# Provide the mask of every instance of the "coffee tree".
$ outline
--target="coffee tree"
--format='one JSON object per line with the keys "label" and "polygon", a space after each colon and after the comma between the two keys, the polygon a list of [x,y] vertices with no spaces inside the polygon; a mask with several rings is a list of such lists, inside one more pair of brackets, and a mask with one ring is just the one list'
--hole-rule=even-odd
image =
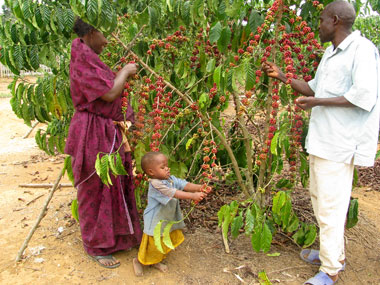
{"label": "coffee tree", "polygon": [[[301,77],[307,81],[312,78],[323,50],[316,38],[319,14],[325,3],[316,1],[256,1],[196,0],[136,1],[80,0],[45,2],[6,0],[6,4],[14,16],[11,21],[2,19],[0,30],[2,47],[0,60],[16,75],[10,87],[12,94],[11,104],[15,113],[29,125],[34,120],[49,124],[46,131],[37,131],[36,139],[38,146],[49,154],[62,153],[73,109],[70,96],[68,66],[74,19],[79,16],[106,34],[111,41],[101,57],[103,61],[116,70],[128,62],[137,62],[140,68],[138,74],[126,83],[123,95],[123,106],[129,100],[135,111],[136,122],[129,135],[136,166],[136,196],[139,207],[144,207],[144,202],[140,199],[147,187],[140,165],[142,155],[148,151],[160,150],[168,156],[172,174],[181,177],[189,177],[204,185],[203,190],[209,193],[215,182],[225,183],[232,181],[237,183],[236,199],[219,210],[218,216],[226,248],[228,252],[228,232],[235,238],[242,232],[250,236],[254,250],[269,250],[273,234],[279,231],[286,233],[302,246],[310,246],[316,238],[316,226],[300,222],[292,208],[291,193],[298,182],[306,186],[308,175],[307,157],[302,147],[308,115],[293,103],[298,94],[292,91],[289,85],[293,79]],[[98,173],[106,185],[110,175],[122,174],[115,154],[99,156],[96,167]],[[274,62],[286,72],[287,82],[283,84],[267,77],[260,69],[264,61]],[[34,84],[19,76],[21,70],[38,70],[41,64],[49,66],[53,72],[44,74]],[[172,223],[168,223],[164,230],[164,241],[171,246],[168,234]],[[66,159],[65,166],[70,171],[70,160]]]}

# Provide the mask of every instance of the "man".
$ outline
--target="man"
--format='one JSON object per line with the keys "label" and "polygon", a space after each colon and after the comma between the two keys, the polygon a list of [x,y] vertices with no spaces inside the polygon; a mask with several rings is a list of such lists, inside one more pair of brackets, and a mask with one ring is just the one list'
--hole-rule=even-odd
{"label": "man", "polygon": [[[309,129],[306,141],[306,149],[309,154],[310,172],[310,193],[313,207],[320,229],[320,251],[307,249],[301,252],[301,258],[309,263],[321,265],[319,273],[304,284],[334,284],[338,279],[338,272],[345,269],[344,238],[345,220],[351,194],[354,165],[367,166],[373,166],[376,152],[379,131],[380,103],[380,62],[378,50],[370,41],[360,36],[360,32],[351,30],[356,15],[353,6],[347,2],[339,0],[331,3],[325,7],[320,17],[319,36],[322,43],[331,42],[331,46],[327,48],[322,58],[314,79],[308,82],[297,80],[291,81],[291,87],[306,96],[297,99],[296,104],[305,110],[312,108]],[[287,82],[283,72],[273,63],[266,62],[263,66],[263,70],[271,77]]]}

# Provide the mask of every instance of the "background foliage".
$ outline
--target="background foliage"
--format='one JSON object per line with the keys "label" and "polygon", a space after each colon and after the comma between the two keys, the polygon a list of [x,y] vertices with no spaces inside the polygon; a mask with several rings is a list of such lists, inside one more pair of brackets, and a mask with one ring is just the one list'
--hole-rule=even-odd
{"label": "background foliage", "polygon": [[[208,187],[216,181],[238,183],[236,201],[222,207],[218,215],[226,247],[228,247],[228,232],[234,238],[242,231],[251,236],[253,248],[258,251],[269,249],[273,234],[280,230],[292,236],[295,241],[304,246],[312,244],[316,236],[316,226],[301,223],[292,209],[291,192],[298,183],[307,184],[307,156],[301,147],[309,114],[297,110],[292,101],[296,96],[287,85],[279,84],[263,75],[260,69],[263,57],[275,62],[289,72],[289,81],[296,72],[309,80],[323,51],[316,40],[319,14],[328,1],[268,1],[186,0],[135,1],[81,0],[59,1],[6,0],[0,22],[1,62],[10,68],[15,75],[13,83],[9,87],[12,93],[11,105],[16,115],[30,125],[33,120],[48,124],[46,130],[39,130],[35,138],[39,146],[49,154],[63,153],[70,120],[74,111],[70,96],[69,75],[70,45],[74,36],[72,32],[75,16],[79,16],[108,35],[110,42],[101,59],[115,69],[129,61],[138,61],[142,68],[137,77],[127,83],[124,95],[131,103],[137,115],[137,128],[130,136],[134,151],[137,172],[136,179],[136,199],[141,208],[145,203],[140,199],[147,187],[139,165],[142,154],[151,149],[159,149],[168,155],[172,173],[180,177],[187,177]],[[379,16],[358,19],[355,25],[379,47]],[[19,76],[21,70],[38,70],[41,65],[50,67],[52,71],[39,78],[35,84]],[[99,157],[98,174],[107,181],[103,168],[108,173],[117,154],[113,154],[111,160]],[[376,11],[380,10],[377,1],[353,1],[358,14],[369,7]],[[226,120],[223,113],[230,106],[234,111],[234,119]],[[121,173],[119,168],[114,174]]]}

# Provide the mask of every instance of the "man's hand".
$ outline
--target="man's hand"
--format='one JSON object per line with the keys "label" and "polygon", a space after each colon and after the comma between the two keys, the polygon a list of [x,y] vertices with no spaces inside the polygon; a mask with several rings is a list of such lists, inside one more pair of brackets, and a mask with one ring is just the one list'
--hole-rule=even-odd
{"label": "man's hand", "polygon": [[310,109],[316,106],[317,106],[316,98],[314,97],[301,97],[297,98],[295,103],[301,108],[304,110]]}
{"label": "man's hand", "polygon": [[274,63],[270,62],[264,62],[262,66],[262,70],[270,77],[272,77],[280,80],[284,82],[283,80],[287,81],[286,80],[286,78],[284,74]]}

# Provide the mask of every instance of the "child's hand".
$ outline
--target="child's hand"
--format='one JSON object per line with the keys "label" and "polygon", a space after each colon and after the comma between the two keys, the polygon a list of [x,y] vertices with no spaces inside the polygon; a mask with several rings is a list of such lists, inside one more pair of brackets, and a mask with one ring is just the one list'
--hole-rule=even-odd
{"label": "child's hand", "polygon": [[207,196],[207,194],[202,192],[195,192],[194,191],[192,200],[198,203],[200,201]]}

